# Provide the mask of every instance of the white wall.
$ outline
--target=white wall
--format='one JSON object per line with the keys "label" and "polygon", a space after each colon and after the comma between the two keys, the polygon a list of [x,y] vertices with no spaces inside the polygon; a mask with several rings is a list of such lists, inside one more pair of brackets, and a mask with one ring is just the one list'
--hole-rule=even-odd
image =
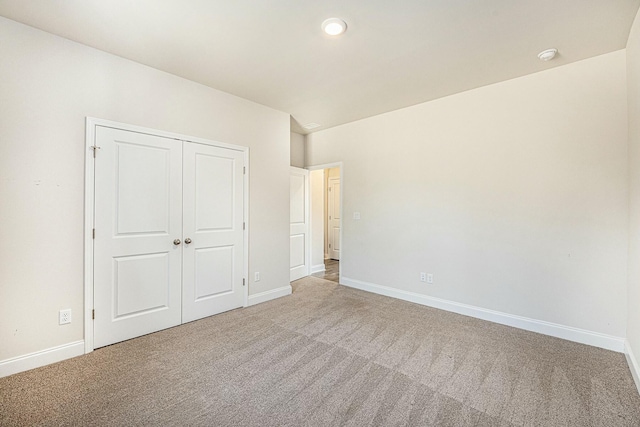
{"label": "white wall", "polygon": [[305,136],[294,132],[290,132],[290,165],[295,167],[304,168],[305,164]]}
{"label": "white wall", "polygon": [[[0,361],[83,339],[83,205],[85,116],[90,116],[250,147],[250,271],[261,271],[262,281],[251,285],[250,294],[289,285],[289,135],[290,120],[288,115],[139,64],[0,18],[0,190],[2,207],[0,217]],[[57,326],[58,311],[65,308],[73,309],[72,325]]]}
{"label": "white wall", "polygon": [[[307,135],[307,166],[343,161],[343,277],[363,282],[613,336],[620,343],[626,328],[628,192],[627,171],[627,123],[625,51],[608,54]],[[419,281],[420,271],[434,274],[433,286]],[[351,220],[353,211],[361,212],[361,221]]]}
{"label": "white wall", "polygon": [[627,345],[633,359],[631,365],[634,372],[637,386],[640,392],[640,11],[633,25],[627,46],[627,71],[629,134],[629,176],[630,186],[629,193],[630,199],[629,256],[629,271],[627,338]]}

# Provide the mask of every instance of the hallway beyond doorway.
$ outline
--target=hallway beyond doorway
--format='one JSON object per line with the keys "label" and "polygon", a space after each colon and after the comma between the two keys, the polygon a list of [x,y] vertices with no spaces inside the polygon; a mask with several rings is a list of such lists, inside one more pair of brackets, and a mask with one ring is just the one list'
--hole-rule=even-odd
{"label": "hallway beyond doorway", "polygon": [[326,280],[329,280],[334,282],[339,283],[339,261],[331,259],[325,259],[324,262],[325,267],[325,271],[312,274],[312,276],[322,278]]}

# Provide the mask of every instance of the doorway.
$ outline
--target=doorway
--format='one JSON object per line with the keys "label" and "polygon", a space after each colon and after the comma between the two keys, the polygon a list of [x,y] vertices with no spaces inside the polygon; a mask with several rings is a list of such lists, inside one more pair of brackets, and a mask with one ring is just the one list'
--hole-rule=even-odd
{"label": "doorway", "polygon": [[340,233],[341,227],[340,202],[341,186],[339,172],[339,168],[329,168],[328,173],[326,199],[327,199],[325,217],[325,258],[339,262],[340,258]]}
{"label": "doorway", "polygon": [[340,264],[344,257],[342,245],[342,203],[343,199],[342,184],[342,172],[341,163],[323,165],[310,168],[311,218],[311,272],[314,277],[318,277],[339,283],[341,270]]}

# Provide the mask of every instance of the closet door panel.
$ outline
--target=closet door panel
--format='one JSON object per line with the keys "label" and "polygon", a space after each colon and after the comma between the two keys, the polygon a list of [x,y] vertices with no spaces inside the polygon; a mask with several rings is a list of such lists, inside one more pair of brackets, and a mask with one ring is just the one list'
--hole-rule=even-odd
{"label": "closet door panel", "polygon": [[243,253],[244,189],[243,180],[244,154],[240,151],[194,143],[185,142],[183,150],[184,155],[183,174],[184,231],[185,243],[183,250],[183,276],[182,321],[187,322],[236,308],[241,307],[243,303]]}
{"label": "closet door panel", "polygon": [[171,139],[129,131],[98,126],[96,130],[96,145],[100,147],[95,160],[95,220],[94,261],[94,348],[100,347],[177,325],[181,319],[181,246],[173,244],[174,239],[182,239],[182,143]]}

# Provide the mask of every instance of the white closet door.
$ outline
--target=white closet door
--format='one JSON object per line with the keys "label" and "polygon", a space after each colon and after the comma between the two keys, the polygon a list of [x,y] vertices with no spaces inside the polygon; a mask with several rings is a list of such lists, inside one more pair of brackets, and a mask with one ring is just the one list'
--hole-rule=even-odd
{"label": "white closet door", "polygon": [[290,282],[309,275],[310,266],[309,239],[309,171],[301,168],[291,167],[290,178]]}
{"label": "white closet door", "polygon": [[184,230],[185,244],[183,248],[183,304],[182,321],[187,322],[243,306],[243,249],[244,194],[243,179],[244,153],[239,151],[194,143],[184,143],[184,165],[183,169],[184,189]]}
{"label": "white closet door", "polygon": [[181,245],[174,244],[174,239],[182,239],[182,142],[166,138],[99,126],[96,130],[96,144],[99,148],[95,163],[95,230],[94,253],[94,347],[100,347],[180,324],[181,316]]}

